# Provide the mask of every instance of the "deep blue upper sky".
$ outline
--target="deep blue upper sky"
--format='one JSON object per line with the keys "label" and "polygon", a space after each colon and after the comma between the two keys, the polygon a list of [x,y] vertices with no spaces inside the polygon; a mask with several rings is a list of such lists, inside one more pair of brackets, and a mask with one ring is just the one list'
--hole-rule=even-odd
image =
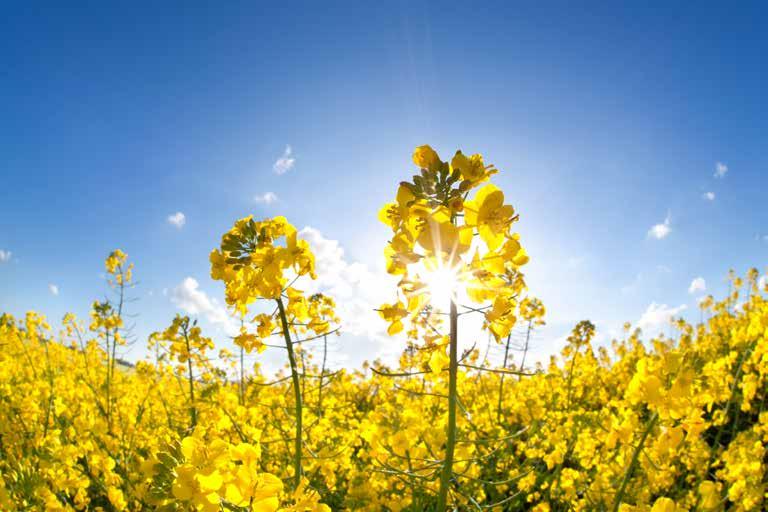
{"label": "deep blue upper sky", "polygon": [[[137,330],[141,336],[165,326],[177,309],[173,292],[187,276],[196,279],[202,292],[221,301],[221,288],[209,279],[207,255],[236,217],[284,214],[298,227],[311,226],[342,245],[346,263],[361,262],[377,273],[388,231],[376,221],[377,209],[394,195],[397,182],[411,174],[412,147],[429,142],[447,159],[456,149],[482,153],[502,171],[497,180],[521,215],[520,230],[532,259],[528,284],[548,305],[551,326],[540,340],[544,352],[579,319],[591,318],[608,334],[626,320],[636,322],[653,303],[695,315],[697,293],[687,291],[694,277],[704,277],[707,293],[723,294],[727,269],[765,268],[768,249],[768,157],[768,15],[760,3],[630,6],[627,2],[586,6],[401,2],[295,3],[156,4],[96,2],[76,6],[4,4],[0,18],[0,251],[0,311],[42,310],[54,321],[70,310],[85,316],[91,300],[104,295],[102,260],[111,249],[121,246],[136,264]],[[293,168],[279,176],[272,170],[290,144]],[[668,219],[669,234],[660,239],[648,235],[650,228]],[[177,229],[166,218],[183,211],[187,223]],[[270,204],[253,200],[269,191],[279,199]],[[722,178],[714,176],[719,161],[729,169]]]}

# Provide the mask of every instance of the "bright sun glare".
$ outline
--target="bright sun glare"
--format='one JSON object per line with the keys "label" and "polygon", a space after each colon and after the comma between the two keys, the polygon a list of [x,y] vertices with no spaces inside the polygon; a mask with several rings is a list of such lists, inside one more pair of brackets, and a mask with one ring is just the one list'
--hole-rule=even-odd
{"label": "bright sun glare", "polygon": [[455,298],[457,294],[460,280],[458,274],[457,269],[448,267],[440,267],[426,270],[420,275],[431,296],[431,301],[434,306],[439,308],[448,307],[450,299]]}

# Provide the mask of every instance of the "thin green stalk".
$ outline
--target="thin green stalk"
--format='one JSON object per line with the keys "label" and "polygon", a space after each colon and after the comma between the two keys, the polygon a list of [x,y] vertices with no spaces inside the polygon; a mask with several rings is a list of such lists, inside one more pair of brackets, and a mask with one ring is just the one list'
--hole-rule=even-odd
{"label": "thin green stalk", "polygon": [[195,428],[197,423],[197,412],[195,403],[194,386],[194,379],[193,375],[192,362],[189,339],[186,327],[185,326],[183,332],[186,346],[188,369],[188,376],[190,399],[191,430]]}
{"label": "thin green stalk", "polygon": [[[524,349],[521,361],[519,368],[519,372],[524,372],[526,358],[529,347],[530,337],[532,330],[532,320],[529,320],[528,324]],[[518,375],[518,380],[522,379],[522,375]]]}
{"label": "thin green stalk", "polygon": [[239,360],[240,366],[240,384],[239,388],[240,394],[240,405],[245,405],[245,386],[244,363],[244,349],[241,345],[240,350],[240,356]]}
{"label": "thin green stalk", "polygon": [[[497,416],[497,421],[500,421],[501,417],[504,380],[505,375],[502,373],[500,377],[499,391],[498,393]],[[511,338],[511,331],[507,338],[505,347],[503,363],[503,368],[506,369],[507,368],[508,356]]]}
{"label": "thin green stalk", "polygon": [[112,434],[111,397],[111,366],[110,354],[109,331],[105,326],[105,337],[107,361],[106,370],[106,384],[105,388],[106,400],[106,408],[108,429],[108,433]]}
{"label": "thin green stalk", "polygon": [[46,365],[46,370],[49,387],[49,394],[45,417],[44,432],[43,436],[46,437],[48,432],[51,412],[53,411],[55,420],[54,399],[55,401],[53,373],[51,366],[49,351],[48,341],[43,340],[43,344],[45,349]]}
{"label": "thin green stalk", "polygon": [[448,491],[453,477],[452,469],[456,439],[456,417],[457,395],[458,353],[457,342],[458,332],[458,315],[455,301],[452,298],[450,307],[449,378],[448,403],[448,417],[446,449],[440,482],[437,511],[442,512],[447,510]]}
{"label": "thin green stalk", "polygon": [[[160,353],[159,341],[155,338],[155,386],[159,387],[160,382],[161,378]],[[166,420],[169,428],[173,431],[173,419],[169,409],[166,401],[162,392],[158,394],[166,415]]]}
{"label": "thin green stalk", "polygon": [[[108,374],[109,376],[107,385],[108,407],[108,424],[109,432],[111,435],[113,422],[112,413],[112,404],[113,398],[111,395],[111,387],[114,383],[114,378],[116,362],[116,353],[117,341],[119,333],[119,327],[115,327],[112,336],[111,359],[109,353],[109,340],[107,335],[108,365]],[[120,283],[120,290],[117,314],[118,318],[122,318],[122,313],[125,297],[125,282],[123,277]],[[124,276],[122,266],[118,264],[118,271],[120,276]]]}
{"label": "thin green stalk", "polygon": [[567,384],[567,409],[569,412],[571,408],[572,392],[572,384],[575,366],[576,359],[578,355],[578,345],[574,345],[574,351],[569,369],[568,379]]}
{"label": "thin green stalk", "polygon": [[[707,471],[711,467],[715,460],[719,446],[721,437],[726,426],[729,413],[735,401],[739,382],[741,378],[744,363],[749,356],[754,347],[754,342],[742,353],[737,366],[729,398],[724,409],[725,420],[718,430],[710,450],[710,455],[707,467]],[[737,412],[735,418],[738,418],[738,413],[739,409],[737,408]],[[732,433],[735,433],[735,424]]]}
{"label": "thin green stalk", "polygon": [[323,380],[326,367],[327,355],[327,335],[324,335],[323,338],[324,342],[323,347],[323,357],[319,379],[318,394],[318,400],[317,413],[318,417],[323,416],[322,402],[323,394]]}
{"label": "thin green stalk", "polygon": [[296,489],[300,485],[302,473],[302,396],[298,371],[296,360],[290,335],[289,328],[284,306],[281,297],[277,297],[277,301],[280,318],[291,370],[292,383],[295,397],[295,406],[296,426],[294,444],[294,477],[295,481],[294,486]]}
{"label": "thin green stalk", "polygon": [[620,506],[628,483],[636,465],[646,439],[652,430],[658,420],[658,413],[654,413],[648,422],[647,426],[640,439],[634,451],[629,465],[624,475],[612,507],[612,512],[618,512]]}

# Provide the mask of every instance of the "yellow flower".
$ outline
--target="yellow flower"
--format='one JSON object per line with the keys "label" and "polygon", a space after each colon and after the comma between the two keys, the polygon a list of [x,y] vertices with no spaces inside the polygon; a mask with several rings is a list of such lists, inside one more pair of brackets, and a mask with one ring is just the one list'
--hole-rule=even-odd
{"label": "yellow flower", "polygon": [[677,507],[674,501],[669,498],[665,497],[661,497],[656,500],[651,508],[651,512],[677,512]]}
{"label": "yellow flower", "polygon": [[446,353],[447,344],[442,344],[436,346],[432,352],[428,361],[428,365],[431,371],[435,373],[438,373],[448,368],[450,360]]}
{"label": "yellow flower", "polygon": [[409,237],[404,233],[398,233],[393,238],[391,242],[387,245],[384,252],[386,260],[387,273],[396,275],[403,274],[407,271],[407,266],[418,261],[422,257],[413,251],[413,243]]}
{"label": "yellow flower", "polygon": [[117,272],[117,267],[125,264],[127,256],[124,252],[119,249],[116,249],[109,255],[105,262],[105,267],[109,273],[114,274]]}
{"label": "yellow flower", "polygon": [[445,210],[439,209],[426,219],[426,224],[418,238],[419,244],[427,251],[430,256],[434,256],[441,260],[446,267],[453,267],[464,253],[469,249],[472,238],[472,231],[466,227],[455,226],[451,221],[450,214]]}
{"label": "yellow flower", "polygon": [[279,506],[279,494],[283,488],[282,481],[274,475],[267,473],[262,473],[257,480],[255,485],[252,490],[251,512],[275,512]]}
{"label": "yellow flower", "polygon": [[708,480],[702,482],[699,485],[698,490],[700,498],[699,505],[702,511],[711,511],[715,510],[720,506],[721,498],[720,490],[717,483]]}
{"label": "yellow flower", "polygon": [[478,263],[475,268],[482,268],[497,274],[504,274],[508,268],[516,268],[526,264],[529,260],[528,256],[524,248],[520,244],[516,236],[511,237],[506,239],[503,244],[499,247],[486,253]]}
{"label": "yellow flower", "polygon": [[428,145],[423,145],[416,148],[413,154],[413,161],[418,167],[435,172],[439,171],[442,164],[438,154]]}
{"label": "yellow flower", "polygon": [[234,343],[244,349],[247,353],[251,353],[255,349],[259,353],[263,352],[266,348],[266,347],[262,340],[254,334],[248,333],[243,330],[241,330],[240,334],[233,339]]}
{"label": "yellow flower", "polygon": [[411,189],[402,183],[398,188],[397,194],[395,202],[386,204],[379,212],[378,217],[380,221],[388,226],[395,232],[403,231],[412,237],[418,229],[418,220],[424,217],[429,213],[423,200],[417,200]]}
{"label": "yellow flower", "polygon": [[492,308],[485,314],[485,318],[491,332],[497,341],[509,335],[516,322],[516,318],[514,314],[516,303],[512,300],[500,294],[494,300]]}
{"label": "yellow flower", "polygon": [[121,490],[115,487],[110,486],[107,490],[107,496],[110,502],[116,510],[121,511],[127,509],[127,503]]}
{"label": "yellow flower", "polygon": [[398,333],[403,330],[403,325],[402,320],[408,313],[401,300],[396,303],[391,305],[387,304],[382,305],[379,309],[379,314],[384,320],[390,322],[390,325],[387,331],[390,336]]}
{"label": "yellow flower", "polygon": [[468,225],[477,227],[481,237],[486,243],[490,250],[494,250],[502,243],[513,220],[514,210],[511,205],[504,205],[504,195],[502,191],[492,184],[488,184],[480,189],[473,200],[464,202],[465,220]]}
{"label": "yellow flower", "polygon": [[490,166],[486,167],[483,162],[483,157],[479,154],[475,154],[469,157],[465,156],[461,151],[457,151],[451,162],[452,169],[460,171],[462,179],[474,184],[482,182],[488,179],[490,175],[495,174],[497,171]]}

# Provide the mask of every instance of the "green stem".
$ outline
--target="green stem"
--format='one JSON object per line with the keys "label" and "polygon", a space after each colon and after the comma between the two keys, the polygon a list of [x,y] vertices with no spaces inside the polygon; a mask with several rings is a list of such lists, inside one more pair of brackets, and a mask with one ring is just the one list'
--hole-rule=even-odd
{"label": "green stem", "polygon": [[322,336],[324,340],[323,351],[323,357],[320,375],[319,378],[318,395],[318,399],[317,414],[319,418],[323,416],[322,402],[323,394],[323,380],[326,367],[327,355],[327,335]]}
{"label": "green stem", "polygon": [[567,388],[567,409],[569,412],[571,408],[572,390],[572,384],[575,367],[575,364],[578,353],[579,345],[574,345],[574,351],[569,369],[568,375]]}
{"label": "green stem", "polygon": [[650,420],[648,422],[647,426],[640,439],[634,451],[629,465],[624,475],[612,507],[612,512],[618,512],[620,506],[624,495],[625,490],[635,466],[636,465],[646,439],[652,430],[658,420],[658,413],[654,413]]}
{"label": "green stem", "polygon": [[105,337],[106,349],[105,351],[107,359],[106,372],[106,384],[105,388],[106,400],[106,409],[108,429],[108,433],[112,434],[111,402],[111,371],[112,365],[110,357],[111,351],[109,341],[109,331],[105,326]]}
{"label": "green stem", "polygon": [[[529,346],[531,332],[532,330],[532,320],[529,320],[528,324],[524,349],[519,369],[520,374],[524,371],[526,358]],[[523,375],[518,375],[518,379],[519,381]]]}
{"label": "green stem", "polygon": [[[502,401],[503,393],[504,379],[505,375],[502,373],[500,377],[499,391],[498,393],[497,416],[497,422],[500,422],[501,418],[502,408]],[[505,347],[503,365],[503,369],[507,369],[508,356],[511,338],[511,331],[507,338]]]}
{"label": "green stem", "polygon": [[187,329],[185,327],[183,332],[186,346],[188,369],[188,378],[190,398],[190,406],[191,428],[192,429],[196,428],[197,418],[197,412],[195,403],[194,386],[194,380],[189,339]]}
{"label": "green stem", "polygon": [[296,360],[290,335],[289,328],[284,306],[281,297],[277,297],[277,302],[291,370],[292,383],[295,397],[295,406],[296,426],[294,444],[294,477],[295,481],[294,486],[296,489],[300,485],[302,473],[302,396]]}
{"label": "green stem", "polygon": [[54,419],[55,421],[54,399],[55,401],[53,373],[51,366],[48,342],[44,340],[43,342],[45,350],[47,376],[49,385],[49,394],[45,417],[44,432],[43,437],[46,437],[48,432],[51,412],[54,411]]}
{"label": "green stem", "polygon": [[[725,419],[723,423],[718,430],[710,450],[710,455],[707,467],[707,471],[711,467],[715,460],[720,443],[720,440],[727,423],[730,411],[735,402],[738,389],[738,385],[741,378],[744,363],[753,349],[754,344],[750,344],[741,355],[739,361],[734,377],[728,402],[726,404],[723,415]],[[732,433],[735,433],[735,426],[738,415],[739,408],[737,408]]]}
{"label": "green stem", "polygon": [[[119,331],[119,327],[115,327],[112,337],[111,360],[108,353],[108,370],[109,376],[107,389],[108,403],[108,421],[109,433],[112,433],[113,416],[112,413],[112,402],[114,398],[111,393],[110,387],[114,385],[114,378],[116,362],[116,348]],[[118,319],[122,319],[122,313],[125,297],[125,285],[123,269],[121,265],[118,265],[119,274],[122,276],[120,284],[120,290],[117,314]],[[109,343],[108,348],[109,351]]]}
{"label": "green stem", "polygon": [[457,337],[458,325],[458,315],[455,301],[451,299],[450,310],[449,377],[448,404],[448,417],[446,449],[440,482],[437,511],[442,512],[447,510],[448,493],[453,474],[452,470],[456,437],[456,418],[458,359]]}
{"label": "green stem", "polygon": [[245,405],[245,386],[244,363],[244,350],[242,346],[240,348],[240,355],[239,359],[240,367],[240,384],[239,388],[240,394],[240,405]]}

